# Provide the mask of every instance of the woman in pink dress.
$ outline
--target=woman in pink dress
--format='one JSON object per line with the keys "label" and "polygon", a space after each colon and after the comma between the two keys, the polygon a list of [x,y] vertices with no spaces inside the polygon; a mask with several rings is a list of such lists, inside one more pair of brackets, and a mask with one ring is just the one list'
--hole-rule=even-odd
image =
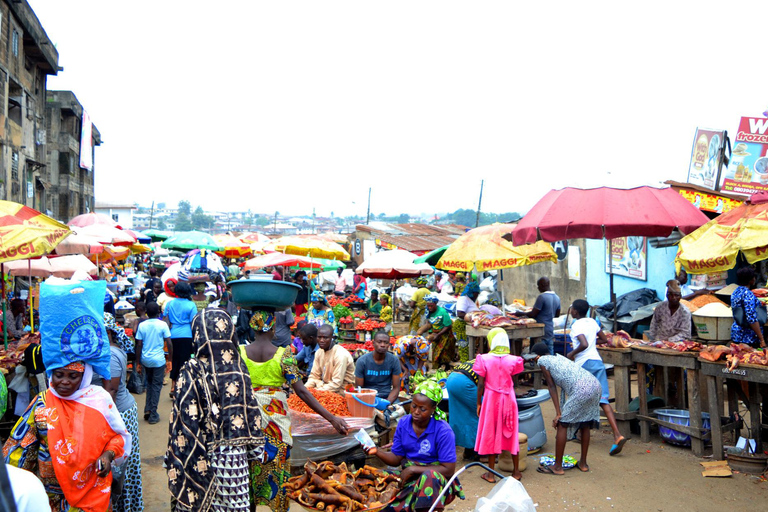
{"label": "woman in pink dress", "polygon": [[[521,357],[510,355],[510,346],[507,333],[502,328],[493,328],[487,336],[491,348],[490,353],[477,356],[473,369],[479,377],[477,392],[477,403],[479,422],[475,449],[478,454],[489,456],[488,466],[493,469],[495,465],[495,458],[503,451],[509,451],[513,457],[514,468],[513,477],[520,480],[522,476],[519,470],[518,411],[513,385],[512,376],[522,372],[524,363]],[[481,477],[494,484],[495,480],[493,473],[488,472]]]}

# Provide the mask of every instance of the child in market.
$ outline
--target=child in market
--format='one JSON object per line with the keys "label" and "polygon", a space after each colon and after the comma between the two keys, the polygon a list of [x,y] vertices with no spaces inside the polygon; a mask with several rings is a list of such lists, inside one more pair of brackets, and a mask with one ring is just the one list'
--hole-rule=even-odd
{"label": "child in market", "polygon": [[[478,355],[472,368],[479,378],[477,389],[477,409],[479,420],[475,449],[478,454],[488,457],[488,466],[494,470],[496,456],[507,450],[512,454],[514,467],[513,477],[519,481],[522,477],[519,467],[518,413],[512,377],[523,371],[523,358],[510,354],[510,345],[507,333],[502,328],[493,328],[487,335],[490,346],[490,353]],[[491,472],[487,472],[480,477],[491,483],[495,483],[495,477]]]}
{"label": "child in market", "polygon": [[601,385],[602,390],[600,405],[612,429],[614,436],[614,442],[609,453],[611,456],[619,454],[626,442],[626,438],[620,434],[613,410],[608,401],[609,395],[609,388],[604,364],[596,348],[599,340],[599,344],[608,343],[607,337],[595,320],[588,317],[589,305],[587,301],[579,299],[574,301],[570,309],[570,314],[575,320],[571,326],[570,333],[573,349],[567,357],[596,377]]}

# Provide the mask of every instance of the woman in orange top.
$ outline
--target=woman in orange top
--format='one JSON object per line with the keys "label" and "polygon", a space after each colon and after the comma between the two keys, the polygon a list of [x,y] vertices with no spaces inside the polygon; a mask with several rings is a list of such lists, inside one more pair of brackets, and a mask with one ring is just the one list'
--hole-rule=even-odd
{"label": "woman in orange top", "polygon": [[111,470],[112,464],[120,464],[130,452],[132,440],[109,393],[101,387],[90,385],[93,371],[89,363],[75,362],[52,370],[48,390],[38,394],[14,427],[3,448],[3,453],[6,463],[32,472],[40,478],[47,492],[52,511],[85,512],[102,512],[109,510],[112,479]]}

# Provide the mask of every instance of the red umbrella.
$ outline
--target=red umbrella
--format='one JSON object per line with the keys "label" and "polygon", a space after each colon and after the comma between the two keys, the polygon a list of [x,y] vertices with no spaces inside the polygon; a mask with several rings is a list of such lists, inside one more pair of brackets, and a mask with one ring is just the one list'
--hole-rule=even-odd
{"label": "red umbrella", "polygon": [[[631,189],[616,189],[604,187],[593,189],[581,189],[569,188],[549,191],[504,238],[512,239],[514,246],[532,243],[540,239],[549,242],[579,238],[606,239],[610,240],[627,236],[668,237],[676,228],[685,234],[692,232],[710,220],[701,211],[671,188],[661,189],[644,186]],[[610,296],[614,306],[614,332],[616,329],[616,300],[613,287],[613,272],[610,276]]]}
{"label": "red umbrella", "polygon": [[272,253],[252,258],[246,261],[242,270],[253,270],[271,266],[295,267],[306,268],[322,269],[323,264],[306,257],[279,253]]}
{"label": "red umbrella", "polygon": [[510,233],[514,246],[532,243],[540,239],[550,242],[579,238],[610,239],[628,236],[668,237],[676,227],[686,235],[710,220],[701,211],[671,188],[660,189],[644,186],[631,189],[616,189],[610,188],[582,189],[568,188],[550,191],[530,210]]}
{"label": "red umbrella", "polygon": [[90,212],[88,213],[79,215],[73,218],[67,223],[69,226],[84,227],[95,224],[104,225],[111,227],[121,227],[110,217],[101,213]]}

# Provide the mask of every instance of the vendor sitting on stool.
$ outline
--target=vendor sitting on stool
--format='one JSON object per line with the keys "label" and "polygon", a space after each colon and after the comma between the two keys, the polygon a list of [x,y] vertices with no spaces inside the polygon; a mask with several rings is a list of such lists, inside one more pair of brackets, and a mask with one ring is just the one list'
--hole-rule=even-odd
{"label": "vendor sitting on stool", "polygon": [[344,348],[334,343],[333,336],[333,327],[327,323],[317,328],[317,342],[319,349],[315,355],[312,370],[305,386],[310,389],[315,388],[320,390],[343,394],[346,387],[355,383],[354,376],[355,367],[351,354]]}
{"label": "vendor sitting on stool", "polygon": [[[426,510],[433,506],[440,511],[457,497],[465,500],[465,495],[457,478],[438,503],[434,502],[447,482],[455,473],[456,461],[455,436],[445,419],[445,413],[436,407],[442,399],[442,389],[435,381],[425,381],[418,386],[414,393],[411,408],[411,414],[404,417],[398,422],[391,451],[376,450],[375,454],[381,461],[390,466],[404,466],[399,475],[402,479],[401,490],[390,507],[395,512],[402,512],[414,510]],[[367,454],[372,450],[364,448]]]}
{"label": "vendor sitting on stool", "polygon": [[386,399],[391,404],[397,400],[400,389],[401,370],[398,358],[388,351],[390,346],[389,335],[383,331],[378,331],[374,336],[373,342],[374,350],[360,357],[356,363],[355,376],[355,386],[376,390],[378,398]]}

